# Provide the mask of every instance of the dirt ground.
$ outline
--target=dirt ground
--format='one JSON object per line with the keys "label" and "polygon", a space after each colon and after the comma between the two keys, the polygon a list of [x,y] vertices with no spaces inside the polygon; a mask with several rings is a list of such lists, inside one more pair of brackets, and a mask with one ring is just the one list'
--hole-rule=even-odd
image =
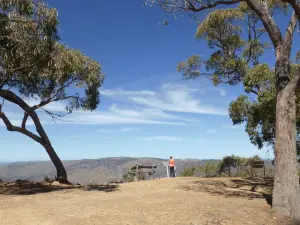
{"label": "dirt ground", "polygon": [[[230,185],[233,187],[217,186],[219,181],[207,179],[195,178],[176,178],[174,179],[162,179],[151,181],[143,181],[121,184],[115,187],[108,189],[97,188],[97,186],[88,188],[56,188],[43,191],[39,189],[31,189],[31,192],[14,192],[12,187],[0,187],[0,225],[7,225],[110,225],[209,225],[213,224],[224,225],[261,225],[282,224],[272,215],[270,207],[260,193],[251,197],[237,197],[239,192],[235,193],[237,190],[235,185]],[[236,194],[222,194],[221,191]],[[235,192],[231,190],[235,188]]]}

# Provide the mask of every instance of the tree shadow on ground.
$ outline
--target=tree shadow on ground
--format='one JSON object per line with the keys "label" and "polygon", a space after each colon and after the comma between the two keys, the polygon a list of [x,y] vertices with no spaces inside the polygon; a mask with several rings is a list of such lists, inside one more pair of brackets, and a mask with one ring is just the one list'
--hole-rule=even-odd
{"label": "tree shadow on ground", "polygon": [[237,187],[239,187],[243,185],[247,185],[251,186],[251,190],[249,191],[256,192],[257,187],[262,187],[268,189],[270,193],[261,193],[263,197],[270,206],[272,206],[272,200],[273,198],[271,192],[274,186],[274,178],[270,177],[265,177],[267,178],[246,178],[242,180],[240,179],[232,179],[232,183],[233,182],[239,186]]}
{"label": "tree shadow on ground", "polygon": [[109,192],[113,192],[119,190],[118,188],[119,186],[115,184],[101,185],[96,184],[93,184],[89,185],[85,186],[84,185],[83,190],[88,191],[98,191]]}
{"label": "tree shadow on ground", "polygon": [[78,185],[67,185],[63,184],[53,185],[51,183],[41,182],[35,182],[23,180],[18,180],[14,182],[4,182],[0,183],[0,195],[32,195],[45,193],[66,190],[72,190],[76,189],[84,191],[95,191],[112,192],[117,190],[118,189],[118,185],[98,185],[96,184],[84,186]]}
{"label": "tree shadow on ground", "polygon": [[243,179],[236,178],[228,179],[211,179],[203,179],[193,182],[193,185],[186,185],[179,187],[182,189],[188,191],[200,191],[207,192],[213,195],[221,195],[225,197],[246,197],[250,200],[257,198],[265,199],[268,204],[272,206],[272,196],[271,192],[273,187],[273,178],[259,178],[249,179],[251,178]]}

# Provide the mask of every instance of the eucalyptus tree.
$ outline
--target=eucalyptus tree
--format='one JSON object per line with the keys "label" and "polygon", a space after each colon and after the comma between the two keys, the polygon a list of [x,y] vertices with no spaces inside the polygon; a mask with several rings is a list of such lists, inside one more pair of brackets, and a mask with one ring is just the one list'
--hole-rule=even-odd
{"label": "eucalyptus tree", "polygon": [[[206,59],[198,55],[191,56],[185,62],[179,63],[178,68],[186,78],[196,78],[200,76],[209,76],[216,85],[222,83],[233,85],[243,83],[248,96],[241,96],[236,102],[231,104],[230,114],[234,122],[238,123],[244,119],[252,119],[252,117],[238,115],[234,112],[243,112],[239,109],[235,111],[234,107],[244,106],[248,104],[242,104],[250,97],[258,102],[267,102],[268,107],[259,109],[254,112],[263,114],[274,113],[270,118],[269,125],[262,128],[247,126],[248,132],[257,145],[261,140],[254,140],[262,135],[255,133],[264,129],[264,133],[273,135],[276,168],[273,195],[273,208],[278,215],[292,218],[300,222],[300,197],[299,178],[297,174],[296,140],[297,133],[296,129],[297,117],[296,113],[298,104],[297,94],[299,90],[299,83],[300,75],[299,66],[296,61],[291,59],[291,54],[293,39],[296,32],[298,20],[300,15],[300,3],[296,0],[286,0],[282,1],[276,0],[146,0],[146,4],[157,4],[169,13],[193,13],[194,19],[204,11],[208,11],[208,15],[199,23],[195,37],[206,39],[208,47],[214,52]],[[265,52],[266,48],[272,48],[275,54],[274,61],[275,68],[271,68],[267,63],[261,62],[260,58]],[[285,30],[280,29],[279,24],[283,17],[289,17],[289,22]],[[263,43],[264,36],[268,37],[269,42]],[[256,121],[247,124],[260,124]],[[265,136],[268,141],[273,139]],[[275,15],[280,15],[277,21]],[[259,106],[266,106],[266,103]]]}
{"label": "eucalyptus tree", "polygon": [[[0,117],[6,126],[7,130],[20,133],[39,143],[44,147],[55,166],[57,171],[57,179],[62,182],[67,182],[67,173],[60,159],[54,149],[39,118],[40,112],[43,111],[54,118],[64,116],[44,109],[48,104],[61,101],[66,105],[66,113],[70,113],[75,109],[95,110],[99,102],[99,93],[98,89],[103,82],[104,77],[102,73],[99,63],[89,58],[79,51],[68,48],[60,43],[57,30],[58,24],[57,12],[56,9],[48,7],[44,2],[32,0],[0,0],[0,98],[2,98],[0,105]],[[3,106],[6,101],[16,105],[22,109],[24,113],[24,117],[19,127],[12,124]],[[31,131],[26,125],[29,118],[31,118],[34,124],[36,132]],[[39,102],[34,105],[29,105],[25,99],[34,98]]]}

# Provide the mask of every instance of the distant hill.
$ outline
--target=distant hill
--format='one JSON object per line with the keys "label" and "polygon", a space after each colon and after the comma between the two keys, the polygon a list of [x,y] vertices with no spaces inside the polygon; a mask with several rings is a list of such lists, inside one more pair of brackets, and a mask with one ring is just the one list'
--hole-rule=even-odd
{"label": "distant hill", "polygon": [[[155,158],[141,158],[119,157],[112,158],[90,159],[67,161],[63,162],[67,171],[70,182],[78,182],[82,184],[93,183],[103,183],[115,181],[120,181],[124,172],[129,168],[137,164],[150,165],[157,165],[157,169],[155,175],[156,178],[166,177],[166,169],[162,162],[167,160]],[[56,173],[52,162],[48,161],[46,162],[20,162],[5,164],[0,164],[0,179],[5,180],[27,179],[32,180],[42,180],[46,176],[53,178]],[[207,161],[218,162],[218,160],[207,160],[185,159],[182,160],[176,159],[176,171],[178,175],[186,168],[198,166],[207,162]]]}
{"label": "distant hill", "polygon": [[[156,178],[166,177],[166,169],[163,162],[168,162],[168,159],[148,158],[112,157],[114,158],[89,159],[66,161],[63,162],[67,171],[69,180],[74,183],[86,184],[93,183],[105,183],[115,181],[121,181],[123,173],[127,172],[127,169],[137,164],[150,165],[157,165],[157,169],[155,175]],[[5,180],[27,179],[30,180],[42,180],[47,176],[54,179],[56,172],[52,162],[48,161],[43,162],[19,162],[0,165],[0,179]],[[178,176],[185,168],[189,168],[199,166],[208,162],[214,162],[218,164],[219,160],[209,159],[211,160],[183,159],[176,159],[176,172]],[[270,161],[266,162],[270,165]]]}

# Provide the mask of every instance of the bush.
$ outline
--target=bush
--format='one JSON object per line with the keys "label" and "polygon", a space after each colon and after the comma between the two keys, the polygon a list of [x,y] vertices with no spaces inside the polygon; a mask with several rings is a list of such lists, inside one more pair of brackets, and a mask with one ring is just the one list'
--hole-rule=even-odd
{"label": "bush", "polygon": [[217,175],[218,168],[218,164],[212,163],[207,163],[203,165],[199,167],[198,166],[198,171],[201,172],[203,172],[206,178],[211,177],[216,177]]}
{"label": "bush", "polygon": [[184,170],[181,174],[181,176],[186,177],[190,177],[195,175],[196,169],[197,168],[192,167],[194,168],[185,168]]}
{"label": "bush", "polygon": [[222,159],[218,166],[218,171],[220,175],[225,174],[230,177],[232,177],[232,170],[230,169],[234,169],[237,171],[236,172],[235,176],[246,177],[244,176],[249,176],[253,177],[255,172],[251,170],[251,166],[252,162],[257,160],[261,160],[262,159],[258,156],[254,156],[250,158],[239,157],[234,155],[230,155],[232,156],[227,156]]}
{"label": "bush", "polygon": [[145,179],[145,174],[143,173],[139,173],[138,176],[138,180],[145,180],[146,178]]}
{"label": "bush", "polygon": [[125,182],[133,182],[134,181],[134,177],[131,173],[130,175],[127,171],[127,173],[123,174],[123,178],[122,181]]}
{"label": "bush", "polygon": [[55,180],[50,178],[51,177],[45,176],[44,179],[45,182],[49,183],[53,181]]}

